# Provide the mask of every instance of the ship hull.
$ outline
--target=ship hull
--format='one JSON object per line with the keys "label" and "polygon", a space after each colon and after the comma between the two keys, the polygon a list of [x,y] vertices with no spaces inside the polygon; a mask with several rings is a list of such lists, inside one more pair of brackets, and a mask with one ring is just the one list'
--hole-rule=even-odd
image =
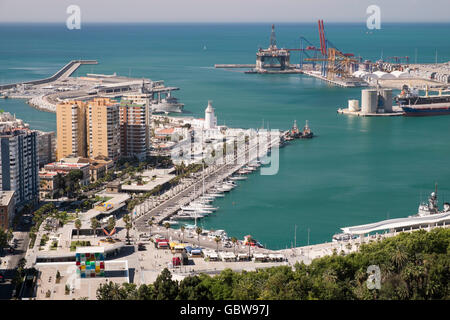
{"label": "ship hull", "polygon": [[152,111],[154,113],[182,113],[184,105],[182,104],[175,104],[157,103],[159,104],[155,104],[151,105]]}
{"label": "ship hull", "polygon": [[436,108],[431,107],[427,108],[420,108],[406,107],[402,107],[403,110],[405,114],[405,116],[435,116],[446,115],[450,115],[450,106],[446,107],[442,107]]}

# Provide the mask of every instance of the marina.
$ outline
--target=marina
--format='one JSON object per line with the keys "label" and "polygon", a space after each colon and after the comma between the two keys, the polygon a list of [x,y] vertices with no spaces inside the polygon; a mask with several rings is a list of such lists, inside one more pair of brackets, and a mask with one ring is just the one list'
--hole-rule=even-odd
{"label": "marina", "polygon": [[[257,127],[262,119],[270,120],[272,128],[284,128],[296,118],[302,127],[305,119],[311,120],[321,138],[313,143],[294,142],[294,148],[281,149],[280,164],[280,173],[269,180],[258,175],[245,179],[245,186],[240,186],[229,195],[216,198],[217,207],[226,214],[216,214],[203,220],[205,228],[221,228],[240,237],[248,233],[253,234],[273,248],[288,247],[291,241],[292,225],[302,223],[311,227],[311,243],[319,243],[330,239],[341,219],[349,225],[371,221],[357,214],[351,214],[344,210],[350,201],[364,206],[370,216],[383,219],[388,209],[392,217],[401,217],[412,208],[407,195],[416,194],[428,184],[429,180],[447,174],[446,169],[439,165],[441,157],[446,157],[447,150],[426,128],[431,125],[445,140],[446,134],[445,117],[431,117],[422,119],[424,126],[411,122],[397,123],[393,126],[383,121],[376,123],[367,118],[360,122],[351,122],[351,118],[343,117],[336,119],[336,101],[344,103],[352,96],[360,97],[360,90],[351,88],[335,91],[321,80],[308,76],[286,75],[282,86],[277,87],[276,99],[269,94],[275,90],[272,81],[277,78],[247,81],[244,74],[237,73],[224,80],[223,73],[206,73],[205,69],[185,69],[184,65],[213,66],[218,60],[227,61],[227,55],[205,56],[200,63],[192,51],[183,61],[163,60],[166,65],[173,64],[173,69],[160,72],[149,67],[159,62],[151,56],[137,62],[143,69],[136,79],[150,75],[156,79],[162,79],[181,87],[180,100],[187,104],[183,107],[201,118],[203,111],[204,92],[213,92],[217,90],[234,94],[212,97],[217,104],[226,106],[222,111],[223,121],[235,127]],[[0,104],[5,111],[17,112],[17,116],[40,128],[46,127],[51,130],[53,121],[35,114],[27,117],[26,106],[22,101],[13,99],[1,99]],[[121,68],[121,63],[111,61],[111,56],[118,57],[119,53],[101,51],[100,47],[94,47],[99,53],[93,56],[101,57],[94,70],[86,73],[105,74],[118,70],[122,74],[128,74],[128,68]],[[416,170],[417,162],[409,160],[414,156],[407,146],[411,144],[411,134],[415,137],[414,144],[422,146],[431,159],[427,175]],[[248,27],[249,35],[245,41],[235,40],[237,46],[243,48],[236,61],[246,61],[247,54],[254,52],[253,40],[262,27]],[[380,55],[374,43],[366,48],[356,47],[365,38],[356,36],[355,41],[347,50],[375,59]],[[268,209],[256,204],[270,201],[272,205],[285,209],[279,220],[272,222],[274,228],[282,231],[265,235],[274,209]],[[384,192],[398,194],[399,199],[382,203],[375,202]],[[277,34],[283,32],[287,38],[296,38],[299,29],[283,27],[277,30]],[[321,177],[340,177],[332,192],[319,184],[330,180]],[[403,43],[412,43],[410,34],[399,27],[390,27],[402,34]],[[344,28],[333,26],[337,34],[333,40],[338,44],[342,42]],[[198,82],[177,83],[179,77],[201,79],[201,92]],[[272,188],[283,190],[279,201],[271,198]],[[428,55],[424,54],[419,59],[430,63],[434,62],[434,51]],[[311,25],[304,32],[316,37],[317,26]],[[327,200],[319,208],[312,204],[317,201],[316,194]],[[405,180],[405,185],[397,188],[393,178]],[[362,181],[376,176],[380,178],[373,180],[373,185],[367,185]],[[315,212],[317,216],[325,217],[320,222],[308,212]],[[419,52],[426,52],[425,42],[419,46]],[[438,48],[441,53],[448,49],[442,43]],[[375,170],[381,161],[384,165],[382,170]],[[301,232],[306,243],[306,226]],[[256,90],[260,92],[259,96],[248,95]],[[331,212],[340,212],[339,221]],[[71,50],[77,49],[69,43],[64,43]],[[300,169],[293,168],[294,163],[302,164]],[[207,36],[212,39],[216,32],[211,31]],[[302,206],[298,211],[295,204],[302,202]],[[224,46],[230,47],[235,44],[228,41]],[[330,205],[337,198],[338,205]],[[438,30],[436,37],[444,36]],[[107,43],[103,42],[102,47],[109,48]],[[379,141],[384,141],[384,147],[380,146]],[[173,35],[161,34],[161,38]],[[24,70],[22,78],[28,78]],[[276,105],[276,117],[272,116]],[[357,163],[366,163],[365,168]],[[409,172],[416,172],[414,178]],[[30,62],[22,62],[26,67]],[[197,191],[202,190],[199,184]],[[353,142],[348,144],[340,141]]]}

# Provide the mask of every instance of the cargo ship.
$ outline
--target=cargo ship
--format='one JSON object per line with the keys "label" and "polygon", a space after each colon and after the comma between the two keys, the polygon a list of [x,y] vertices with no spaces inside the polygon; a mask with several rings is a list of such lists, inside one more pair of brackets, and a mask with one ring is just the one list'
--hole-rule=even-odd
{"label": "cargo ship", "polygon": [[427,116],[446,115],[450,115],[450,95],[431,95],[419,96],[418,90],[410,89],[406,86],[404,86],[401,92],[395,99],[396,103],[403,109],[405,116]]}

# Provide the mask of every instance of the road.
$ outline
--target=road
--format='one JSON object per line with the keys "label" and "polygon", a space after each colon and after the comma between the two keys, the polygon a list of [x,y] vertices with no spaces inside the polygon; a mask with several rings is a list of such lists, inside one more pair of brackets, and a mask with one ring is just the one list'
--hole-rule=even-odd
{"label": "road", "polygon": [[[165,212],[165,210],[175,211],[170,208],[179,207],[189,202],[189,198],[194,195],[194,190],[195,188],[197,196],[202,190],[203,180],[199,178],[199,181],[197,181],[168,200],[164,202],[155,208],[150,210],[143,215],[135,219],[135,226],[140,232],[144,232],[148,230],[147,222],[150,218]],[[205,185],[215,181],[217,177],[224,173],[228,170],[234,166],[232,165],[224,165],[219,169],[213,172],[205,177]],[[166,218],[165,216],[161,221]],[[160,221],[154,221],[157,223]]]}
{"label": "road", "polygon": [[2,264],[0,267],[0,272],[4,273],[5,282],[0,282],[0,300],[11,299],[14,288],[13,289],[12,281],[15,277],[17,266],[20,260],[25,257],[25,256],[29,242],[29,236],[28,231],[30,226],[25,225],[22,220],[17,229],[13,233],[14,236],[13,241],[15,248],[15,252],[11,254],[5,250],[1,258]]}

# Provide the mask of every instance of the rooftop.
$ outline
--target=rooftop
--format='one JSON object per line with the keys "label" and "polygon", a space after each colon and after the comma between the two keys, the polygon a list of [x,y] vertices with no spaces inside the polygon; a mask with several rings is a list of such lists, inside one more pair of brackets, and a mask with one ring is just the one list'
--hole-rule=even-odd
{"label": "rooftop", "polygon": [[15,192],[13,191],[0,191],[0,205],[5,206],[9,204],[13,198]]}
{"label": "rooftop", "polygon": [[77,253],[103,253],[105,252],[105,248],[104,247],[92,246],[90,247],[77,247],[76,252]]}

